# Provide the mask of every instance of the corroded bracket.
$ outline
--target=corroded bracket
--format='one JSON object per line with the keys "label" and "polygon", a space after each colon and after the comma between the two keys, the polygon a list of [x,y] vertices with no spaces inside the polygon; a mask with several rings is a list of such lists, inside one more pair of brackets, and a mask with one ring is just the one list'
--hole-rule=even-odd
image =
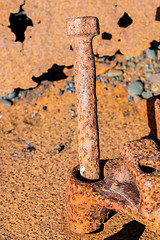
{"label": "corroded bracket", "polygon": [[104,221],[107,215],[107,209],[111,209],[121,213],[126,214],[145,225],[155,232],[160,233],[160,154],[158,148],[153,140],[146,139],[142,140],[131,142],[125,144],[119,159],[109,161],[105,164],[104,173],[105,178],[99,181],[88,181],[80,177],[79,171],[78,167],[74,168],[67,184],[66,203],[66,216],[71,230],[78,233],[86,233],[94,231],[98,229]]}

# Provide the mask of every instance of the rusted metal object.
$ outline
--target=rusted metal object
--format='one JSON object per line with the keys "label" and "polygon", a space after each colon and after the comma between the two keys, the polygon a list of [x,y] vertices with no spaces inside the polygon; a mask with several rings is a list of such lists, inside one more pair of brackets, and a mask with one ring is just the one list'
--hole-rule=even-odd
{"label": "rusted metal object", "polygon": [[[154,141],[150,139],[144,139],[130,142],[125,144],[118,159],[112,160],[107,162],[104,167],[104,178],[100,179],[98,136],[96,109],[95,85],[95,71],[93,57],[91,49],[91,39],[95,34],[96,18],[90,17],[68,19],[68,32],[73,35],[77,35],[74,48],[76,60],[75,69],[77,96],[79,139],[80,148],[79,146],[80,165],[74,168],[67,183],[66,204],[66,217],[71,230],[78,233],[88,233],[97,230],[105,220],[109,209],[124,213],[146,225],[155,232],[160,233],[160,153],[158,147]],[[86,167],[83,175],[81,174],[84,163]],[[92,24],[93,30],[89,29]],[[89,168],[93,167],[93,171]],[[89,48],[88,52],[86,47]]]}
{"label": "rusted metal object", "polygon": [[105,166],[104,173],[105,177],[103,180],[95,182],[86,182],[79,178],[79,167],[76,167],[73,171],[67,183],[66,208],[66,216],[71,230],[78,233],[88,233],[97,230],[104,221],[107,214],[107,209],[111,209],[121,213],[126,214],[145,225],[153,231],[159,233],[160,233],[160,156],[158,148],[153,140],[146,139],[137,141],[126,143],[119,158],[108,162]]}
{"label": "rusted metal object", "polygon": [[137,107],[140,113],[144,119],[147,123],[151,131],[152,135],[160,141],[160,99],[157,97],[152,97],[148,99],[145,99],[141,101],[137,104]]}
{"label": "rusted metal object", "polygon": [[68,19],[67,22],[68,35],[75,36],[74,46],[75,60],[74,68],[75,74],[75,81],[77,97],[78,128],[79,152],[80,171],[82,176],[88,179],[99,179],[100,175],[99,158],[99,141],[97,117],[97,113],[96,94],[95,90],[96,88],[96,78],[95,65],[92,47],[92,38],[99,33],[99,29],[98,20],[96,17],[85,17],[79,18]]}

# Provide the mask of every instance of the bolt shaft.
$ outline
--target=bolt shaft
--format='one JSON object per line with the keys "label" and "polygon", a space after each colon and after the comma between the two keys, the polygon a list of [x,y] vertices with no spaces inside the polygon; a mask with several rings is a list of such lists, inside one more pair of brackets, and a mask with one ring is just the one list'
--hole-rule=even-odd
{"label": "bolt shaft", "polygon": [[[76,37],[74,43],[75,62],[74,66],[75,76],[75,81],[77,97],[78,130],[79,152],[80,173],[84,178],[95,180],[100,178],[99,153],[99,135],[98,130],[97,111],[96,88],[96,77],[95,64],[93,52],[92,47],[92,38],[98,34],[98,19],[94,17],[85,17],[81,18],[68,19],[68,23],[69,35],[75,35]],[[78,20],[78,33],[76,32],[77,22]],[[74,30],[71,33],[70,29]],[[84,28],[85,34],[83,31]]]}

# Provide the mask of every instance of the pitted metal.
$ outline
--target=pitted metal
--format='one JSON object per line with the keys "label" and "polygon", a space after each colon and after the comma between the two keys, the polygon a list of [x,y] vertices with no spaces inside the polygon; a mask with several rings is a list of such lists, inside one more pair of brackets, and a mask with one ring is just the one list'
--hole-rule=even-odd
{"label": "pitted metal", "polygon": [[86,178],[91,179],[99,179],[100,175],[99,158],[99,139],[98,130],[97,113],[96,94],[95,90],[96,86],[96,81],[95,64],[92,47],[92,38],[99,33],[98,23],[98,19],[95,17],[85,17],[81,18],[75,18],[67,20],[67,26],[68,34],[75,37],[74,45],[75,61],[74,65],[75,79],[77,98],[78,127],[79,153],[79,158],[81,174]]}
{"label": "pitted metal", "polygon": [[[125,144],[121,151],[119,158],[107,162],[104,167],[104,178],[100,180],[99,148],[96,105],[95,88],[95,70],[91,42],[92,38],[98,30],[96,26],[97,22],[96,18],[90,17],[83,17],[85,18],[69,19],[68,24],[69,32],[72,36],[78,34],[75,40],[75,71],[77,94],[79,149],[79,159],[80,165],[74,168],[67,183],[66,204],[66,217],[71,230],[78,233],[87,233],[97,230],[104,221],[107,215],[108,209],[114,210],[121,213],[126,214],[138,221],[146,225],[155,232],[160,233],[160,154],[158,146],[152,139],[145,139],[129,142]],[[84,172],[81,169],[85,165]],[[94,27],[92,32],[90,26]],[[78,29],[76,33],[76,26]]]}

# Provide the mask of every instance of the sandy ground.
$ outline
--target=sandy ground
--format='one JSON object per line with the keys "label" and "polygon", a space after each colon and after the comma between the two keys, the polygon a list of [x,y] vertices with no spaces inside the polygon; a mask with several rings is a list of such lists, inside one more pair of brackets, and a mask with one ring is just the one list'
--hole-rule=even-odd
{"label": "sandy ground", "polygon": [[[13,239],[16,240],[24,239],[28,240],[37,239],[52,239],[67,240],[71,239],[80,240],[90,240],[94,239],[113,240],[143,240],[158,240],[159,236],[141,224],[126,216],[118,213],[113,216],[104,224],[104,228],[100,232],[89,234],[76,234],[70,231],[66,222],[64,210],[65,190],[66,182],[70,172],[74,166],[78,164],[77,126],[76,107],[76,94],[70,94],[66,92],[61,96],[58,95],[58,89],[64,87],[65,81],[61,80],[55,83],[55,88],[50,82],[50,88],[46,89],[42,86],[35,90],[30,92],[27,96],[10,107],[0,105],[0,164],[1,186],[1,195],[0,199],[1,211],[0,239],[5,240]],[[109,95],[109,91],[103,91],[103,84],[97,80],[98,115],[100,138],[101,159],[113,159],[119,155],[120,149],[126,141],[140,139],[149,134],[150,130],[139,114],[135,102],[127,102],[127,89],[120,85],[111,90],[113,95]],[[38,96],[38,92],[43,88],[44,92],[42,96]],[[43,106],[47,106],[47,111],[42,111]],[[113,97],[118,94],[118,98]]]}

